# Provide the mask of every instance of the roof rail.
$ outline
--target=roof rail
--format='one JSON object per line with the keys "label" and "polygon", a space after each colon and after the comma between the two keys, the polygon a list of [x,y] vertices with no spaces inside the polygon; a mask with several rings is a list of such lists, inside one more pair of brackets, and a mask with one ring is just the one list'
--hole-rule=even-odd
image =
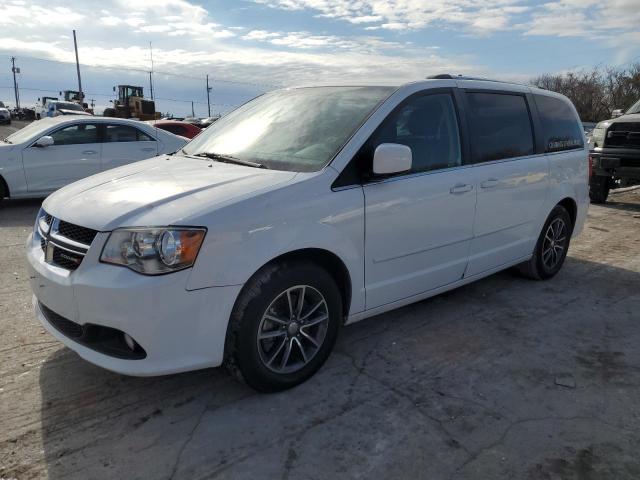
{"label": "roof rail", "polygon": [[519,84],[514,82],[510,82],[506,81],[487,78],[466,76],[460,74],[456,75],[446,74],[438,74],[436,75],[429,76],[425,79],[447,79],[468,80],[483,81],[499,83],[503,83],[515,85],[519,85],[530,86],[525,84]]}

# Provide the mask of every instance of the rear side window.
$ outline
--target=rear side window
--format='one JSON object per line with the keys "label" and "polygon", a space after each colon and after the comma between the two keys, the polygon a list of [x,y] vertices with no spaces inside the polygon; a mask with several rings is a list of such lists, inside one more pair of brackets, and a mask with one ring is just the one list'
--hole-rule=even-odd
{"label": "rear side window", "polygon": [[180,135],[184,136],[185,134],[185,130],[183,126],[179,125],[169,124],[164,124],[166,125],[161,125],[157,127],[160,128],[170,132],[176,135]]}
{"label": "rear side window", "polygon": [[125,125],[106,125],[104,142],[125,142],[148,141],[153,141],[155,140],[136,128]]}
{"label": "rear side window", "polygon": [[472,145],[474,153],[474,162],[485,162],[534,154],[534,144],[532,127],[528,107],[524,96],[498,93],[484,93],[472,92],[467,94]]}
{"label": "rear side window", "polygon": [[579,121],[571,107],[564,101],[560,99],[543,95],[535,95],[535,101],[537,106],[542,127],[542,132],[546,153],[581,148],[584,146],[583,137],[583,132]]}

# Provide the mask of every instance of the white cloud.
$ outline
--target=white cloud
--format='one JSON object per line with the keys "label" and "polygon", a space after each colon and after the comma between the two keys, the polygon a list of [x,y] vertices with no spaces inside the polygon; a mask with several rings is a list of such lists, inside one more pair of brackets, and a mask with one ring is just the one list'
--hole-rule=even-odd
{"label": "white cloud", "polygon": [[482,34],[504,29],[510,25],[512,18],[527,11],[529,7],[522,5],[523,0],[485,0],[481,1],[459,0],[373,0],[368,1],[358,0],[253,0],[257,3],[288,10],[299,10],[308,9],[316,12],[320,16],[339,19],[356,24],[381,22],[377,27],[389,30],[419,30],[433,24],[465,28],[469,33]]}
{"label": "white cloud", "polygon": [[542,5],[540,9],[533,13],[530,21],[521,26],[526,29],[525,35],[559,36],[564,37],[570,36],[594,38],[598,39],[609,38],[638,31],[640,23],[640,4],[633,0],[609,0],[605,2],[594,0],[559,0]]}

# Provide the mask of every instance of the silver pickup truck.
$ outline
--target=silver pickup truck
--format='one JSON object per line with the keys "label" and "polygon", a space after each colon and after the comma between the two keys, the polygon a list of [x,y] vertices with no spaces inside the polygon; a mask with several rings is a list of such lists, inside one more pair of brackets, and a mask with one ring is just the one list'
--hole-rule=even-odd
{"label": "silver pickup truck", "polygon": [[598,123],[593,131],[590,141],[590,158],[592,173],[590,184],[590,198],[593,203],[605,203],[611,188],[618,188],[640,184],[640,101],[638,101],[625,113],[617,118]]}

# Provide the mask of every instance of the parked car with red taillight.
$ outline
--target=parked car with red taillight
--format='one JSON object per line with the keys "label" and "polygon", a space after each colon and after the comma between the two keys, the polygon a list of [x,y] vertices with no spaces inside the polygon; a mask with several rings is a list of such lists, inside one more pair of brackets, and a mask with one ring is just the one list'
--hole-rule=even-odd
{"label": "parked car with red taillight", "polygon": [[146,122],[153,126],[170,132],[176,135],[191,139],[200,133],[201,128],[188,122],[172,120],[156,120],[153,121]]}

